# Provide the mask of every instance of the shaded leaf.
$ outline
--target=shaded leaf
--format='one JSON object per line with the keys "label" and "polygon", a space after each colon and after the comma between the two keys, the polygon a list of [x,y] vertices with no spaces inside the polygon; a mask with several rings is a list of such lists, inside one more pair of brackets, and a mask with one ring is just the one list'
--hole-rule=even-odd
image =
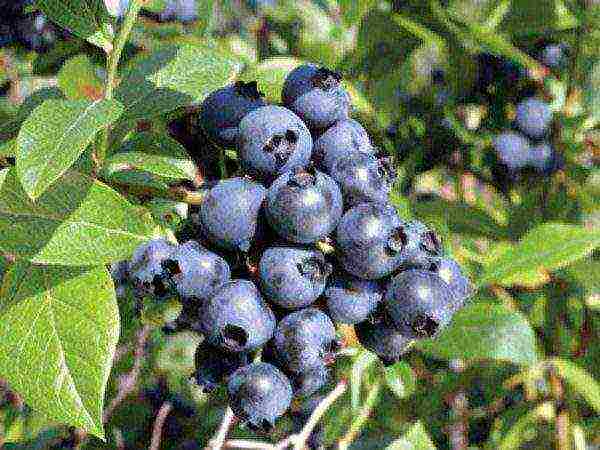
{"label": "shaded leaf", "polygon": [[414,391],[416,387],[416,379],[413,371],[409,364],[403,361],[401,361],[391,366],[385,368],[385,380],[388,387],[398,398],[402,399],[411,395]]}
{"label": "shaded leaf", "polygon": [[15,175],[15,171],[11,168],[0,190],[0,249],[41,264],[84,265],[95,265],[127,259],[139,244],[151,238],[154,225],[147,212],[130,204],[119,194],[107,186],[75,172],[66,173],[61,182],[53,186],[34,203],[23,190]]}
{"label": "shaded leaf", "polygon": [[70,101],[48,100],[38,107],[23,124],[17,139],[18,149],[16,169],[24,189],[32,199],[36,199],[64,173],[68,170],[91,142],[98,131],[106,127],[118,118],[122,110],[121,104],[113,100],[102,100],[91,103],[86,101]]}
{"label": "shaded leaf", "polygon": [[584,398],[591,407],[595,410],[597,414],[600,414],[600,386],[590,373],[570,361],[562,359],[552,359],[549,362],[561,378],[565,380],[570,387]]}
{"label": "shaded leaf", "polygon": [[575,261],[584,257],[600,244],[600,230],[588,229],[581,226],[558,223],[545,223],[529,231],[518,244],[506,251],[500,253],[499,257],[490,261],[485,265],[482,277],[479,281],[479,285],[483,286],[492,283],[499,283],[508,285],[518,282],[521,277],[531,278],[531,274],[544,269],[549,271],[563,267]]}
{"label": "shaded leaf", "polygon": [[102,48],[108,53],[112,50],[112,31],[109,25],[109,17],[103,0],[36,0],[35,5],[48,17],[62,27],[67,29],[72,33],[81,38],[89,41],[89,42]]}
{"label": "shaded leaf", "polygon": [[0,318],[3,324],[0,334],[0,376],[8,381],[13,389],[18,392],[29,406],[45,415],[50,419],[81,428],[99,437],[104,438],[102,415],[105,391],[119,334],[119,314],[112,281],[105,267],[82,268],[78,267],[39,267],[20,262],[10,270],[4,280],[0,302]]}
{"label": "shaded leaf", "polygon": [[288,74],[295,68],[303,63],[301,60],[291,57],[274,57],[263,60],[257,65],[247,70],[241,74],[240,79],[247,81],[257,81],[259,90],[265,94],[265,100],[274,103],[279,103],[281,100],[281,95],[284,82]]}
{"label": "shaded leaf", "polygon": [[150,133],[138,133],[124,144],[120,151],[108,158],[103,169],[107,176],[123,171],[139,171],[146,172],[166,178],[178,180],[186,179],[193,181],[196,175],[196,166],[183,146],[167,135]]}
{"label": "shaded leaf", "polygon": [[87,55],[79,55],[72,58],[65,63],[58,74],[58,85],[68,99],[73,100],[98,100],[102,98],[104,93],[103,80],[98,76],[97,69]]}
{"label": "shaded leaf", "polygon": [[165,47],[136,63],[126,75],[117,90],[116,97],[126,107],[121,120],[129,121],[156,116],[193,102],[200,102],[212,91],[221,87],[232,81],[239,71],[239,66],[230,56],[214,48],[203,45],[182,44],[182,45]]}
{"label": "shaded leaf", "polygon": [[468,306],[456,313],[450,326],[446,329],[434,340],[427,340],[415,344],[425,352],[441,359],[492,360],[504,361],[522,365],[536,364],[537,355],[535,334],[527,320],[520,312],[512,311],[501,305],[481,303]]}
{"label": "shaded leaf", "polygon": [[386,450],[435,450],[436,447],[428,434],[424,425],[420,422],[416,422],[410,426],[410,428],[399,438],[394,441],[386,447]]}

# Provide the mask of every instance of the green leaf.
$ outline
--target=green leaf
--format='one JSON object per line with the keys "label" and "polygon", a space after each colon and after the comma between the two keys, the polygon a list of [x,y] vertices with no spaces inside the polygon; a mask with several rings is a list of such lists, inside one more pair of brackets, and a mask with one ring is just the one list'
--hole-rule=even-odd
{"label": "green leaf", "polygon": [[40,10],[53,21],[62,27],[67,29],[77,36],[88,41],[93,44],[103,48],[107,54],[112,50],[112,31],[109,25],[109,17],[103,0],[36,0],[35,5]]}
{"label": "green leaf", "polygon": [[141,61],[137,61],[121,83],[116,93],[116,97],[126,108],[121,120],[130,121],[153,117],[189,104],[202,101],[208,94],[232,81],[239,71],[239,65],[228,55],[214,48],[204,45],[183,44],[179,46],[167,46],[157,51]]}
{"label": "green leaf", "polygon": [[80,427],[100,438],[104,438],[102,416],[105,391],[119,334],[119,314],[112,281],[105,267],[39,267],[22,262],[15,265],[5,278],[0,299],[0,319],[3,324],[0,334],[0,376],[8,381],[13,389],[19,393],[30,407],[46,415],[49,419]]}
{"label": "green leaf", "polygon": [[485,265],[483,275],[479,282],[480,286],[496,283],[508,285],[518,282],[521,277],[531,278],[531,273],[544,269],[549,271],[563,267],[586,256],[600,245],[600,230],[594,229],[588,229],[581,226],[558,223],[545,223],[529,231],[517,245],[507,251],[501,253],[499,257],[490,261]]}
{"label": "green leaf", "polygon": [[434,340],[427,340],[415,344],[421,349],[432,356],[444,359],[491,360],[504,361],[522,365],[536,364],[537,355],[535,334],[527,320],[520,312],[512,311],[501,305],[480,303],[468,306],[456,313],[450,326],[446,329]]}
{"label": "green leaf", "polygon": [[48,100],[37,108],[24,123],[18,135],[18,151],[16,168],[23,186],[32,199],[36,199],[64,173],[77,159],[91,142],[97,132],[114,122],[122,113],[122,106],[114,100],[102,100],[91,103],[87,101],[68,101]]}
{"label": "green leaf", "polygon": [[89,100],[94,101],[102,98],[104,92],[103,81],[97,73],[97,68],[86,55],[79,55],[72,58],[65,63],[58,74],[58,85],[65,95],[70,100]]}
{"label": "green leaf", "polygon": [[394,441],[386,447],[386,450],[436,450],[436,447],[429,436],[425,428],[421,422],[416,422],[410,426],[410,428],[399,438]]}
{"label": "green leaf", "polygon": [[338,4],[344,20],[347,26],[351,26],[357,24],[372,7],[376,5],[376,1],[372,0],[338,0]]}
{"label": "green leaf", "polygon": [[12,157],[16,157],[17,147],[16,139],[11,139],[3,142],[0,142],[0,158]]}
{"label": "green leaf", "polygon": [[414,391],[416,387],[416,380],[415,375],[409,364],[403,361],[401,361],[391,366],[385,368],[385,380],[388,387],[398,398],[402,399],[411,395]]}
{"label": "green leaf", "polygon": [[594,64],[589,73],[589,76],[587,86],[584,92],[586,100],[592,116],[596,121],[600,121],[600,61]]}
{"label": "green leaf", "polygon": [[291,57],[273,57],[264,60],[259,64],[247,70],[241,74],[240,79],[246,81],[252,81],[256,80],[260,91],[265,94],[265,98],[268,102],[277,103],[281,101],[281,95],[284,82],[287,76],[293,69],[302,64],[301,60]]}
{"label": "green leaf", "polygon": [[132,171],[139,171],[146,172],[166,178],[177,180],[194,180],[196,176],[196,166],[183,146],[165,134],[156,134],[147,132],[138,134],[124,144],[120,152],[113,155],[105,162],[104,171],[109,178],[115,172]]}
{"label": "green leaf", "polygon": [[0,189],[0,249],[27,258],[32,262],[41,264],[84,265],[95,265],[122,260],[130,257],[136,247],[152,237],[154,225],[149,213],[128,203],[122,196],[107,186],[75,172],[69,172],[34,203],[23,190],[12,168]]}
{"label": "green leaf", "polygon": [[559,376],[566,381],[569,386],[576,392],[581,395],[596,412],[598,414],[600,414],[600,384],[584,369],[579,367],[572,362],[567,360],[557,358],[549,361],[552,367],[557,371]]}
{"label": "green leaf", "polygon": [[372,365],[377,361],[377,357],[374,353],[363,351],[359,355],[352,367],[350,379],[351,405],[353,410],[358,410],[361,404],[361,393],[362,383],[366,373],[371,365]]}

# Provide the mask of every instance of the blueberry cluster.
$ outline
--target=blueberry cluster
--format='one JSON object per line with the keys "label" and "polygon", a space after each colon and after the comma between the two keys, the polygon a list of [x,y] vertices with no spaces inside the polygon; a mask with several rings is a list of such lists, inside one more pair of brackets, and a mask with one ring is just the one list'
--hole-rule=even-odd
{"label": "blueberry cluster", "polygon": [[362,125],[349,117],[351,102],[338,73],[313,65],[303,65],[292,71],[284,83],[282,105],[266,105],[255,83],[236,82],[211,94],[202,105],[199,121],[208,136],[222,146],[236,148],[242,172],[237,177],[221,180],[206,192],[197,214],[195,239],[177,245],[158,239],[138,247],[130,262],[115,268],[115,279],[124,267],[138,297],[177,295],[183,301],[186,318],[179,321],[204,336],[196,354],[196,382],[208,392],[227,382],[229,403],[236,416],[253,429],[268,431],[288,409],[294,396],[312,402],[331,378],[330,367],[343,344],[336,331],[335,323],[353,325],[359,342],[388,365],[397,362],[415,340],[437,336],[470,296],[471,286],[458,264],[446,255],[435,232],[419,221],[403,219],[387,200],[394,177],[391,161],[379,154]]}
{"label": "blueberry cluster", "polygon": [[561,164],[561,159],[549,140],[552,131],[553,113],[548,103],[536,97],[530,97],[522,100],[516,106],[514,125],[515,130],[507,130],[495,136],[493,140],[493,146],[498,162],[507,168],[509,172],[515,174],[525,169],[530,169],[542,174],[550,174],[558,169]]}
{"label": "blueberry cluster", "polygon": [[42,52],[48,50],[56,41],[58,38],[67,33],[56,28],[41,12],[26,12],[26,8],[34,3],[30,0],[0,0],[0,9],[2,12],[0,15],[0,48],[16,44],[37,52]]}

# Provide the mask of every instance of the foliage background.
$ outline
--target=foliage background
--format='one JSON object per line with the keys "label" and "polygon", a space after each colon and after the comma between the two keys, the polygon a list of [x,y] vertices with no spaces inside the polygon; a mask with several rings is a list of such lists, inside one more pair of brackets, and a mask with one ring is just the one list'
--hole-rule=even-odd
{"label": "foliage background", "polygon": [[[420,344],[400,364],[385,370],[369,353],[359,350],[349,329],[341,329],[350,347],[335,369],[336,378],[348,380],[350,388],[323,419],[325,442],[332,447],[410,449],[600,449],[600,288],[600,208],[600,128],[600,4],[592,0],[512,0],[387,1],[363,0],[197,1],[198,19],[191,23],[158,23],[152,14],[163,7],[160,1],[148,2],[138,22],[117,21],[101,2],[73,1],[38,1],[39,8],[71,31],[42,52],[9,45],[0,49],[0,155],[1,159],[0,222],[3,281],[0,304],[0,377],[11,381],[0,385],[0,441],[6,449],[61,448],[149,448],[155,417],[166,401],[173,406],[162,430],[161,449],[202,449],[218,427],[224,412],[224,392],[206,397],[189,381],[197,337],[187,333],[167,334],[162,327],[180,311],[178,303],[139,306],[125,289],[114,304],[114,287],[103,264],[127,258],[139,243],[157,234],[185,236],[191,211],[183,195],[198,183],[236,170],[235,153],[212,148],[199,134],[192,115],[202,98],[231,79],[257,80],[269,100],[278,103],[283,79],[301,61],[319,62],[342,72],[356,107],[353,116],[367,127],[375,143],[395,156],[399,174],[392,201],[403,212],[432,224],[478,288],[472,302],[437,341]],[[490,97],[476,91],[477,54],[485,51],[504,56],[530,73],[527,83],[550,99],[557,120],[551,140],[566,160],[564,169],[546,178],[530,174],[512,182],[496,177],[489,149],[492,135],[510,126],[517,86],[498,86]],[[80,338],[97,343],[84,349],[88,364],[66,361],[82,394],[89,419],[59,407],[51,398],[58,375],[51,364],[61,348],[82,346]],[[546,73],[533,56],[540,39],[567,43],[572,51],[569,65],[559,72]],[[116,29],[133,26],[120,59],[105,56],[119,45]],[[21,348],[23,360],[9,358],[23,329],[38,339]],[[288,418],[278,426],[274,442],[294,431]],[[86,9],[90,15],[67,16],[63,4]],[[62,134],[85,111],[84,127]],[[91,222],[108,226],[105,235],[82,225]],[[44,323],[54,324],[58,342],[51,340]],[[446,83],[434,83],[435,70],[444,70]],[[66,138],[72,150],[66,154],[56,141]],[[238,426],[231,436],[254,438]],[[103,388],[116,347],[103,405]],[[47,158],[55,162],[42,170],[38,168]]]}

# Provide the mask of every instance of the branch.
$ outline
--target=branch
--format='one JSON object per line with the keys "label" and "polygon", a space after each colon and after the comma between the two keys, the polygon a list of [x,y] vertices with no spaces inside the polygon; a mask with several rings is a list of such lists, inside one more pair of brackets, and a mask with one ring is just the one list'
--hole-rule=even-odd
{"label": "branch", "polygon": [[173,408],[173,406],[169,401],[165,401],[161,406],[157,414],[153,427],[151,442],[149,450],[159,450],[161,441],[162,430],[166,421],[167,417]]}
{"label": "branch", "polygon": [[351,425],[348,431],[338,443],[338,450],[347,450],[352,442],[356,439],[365,424],[371,415],[372,411],[378,400],[382,385],[382,381],[377,381],[371,388],[363,406],[358,415],[351,424]]}
{"label": "branch", "polygon": [[115,398],[114,398],[106,409],[103,415],[103,422],[106,424],[116,409],[125,399],[129,395],[134,391],[141,371],[143,362],[145,355],[145,346],[150,333],[150,325],[146,325],[137,332],[136,346],[134,352],[134,363],[130,372],[123,376],[119,384],[119,389]]}
{"label": "branch", "polygon": [[205,450],[221,450],[224,446],[226,438],[230,428],[235,421],[235,416],[231,408],[228,406],[225,411],[225,413],[220,427],[218,431],[215,435],[209,442]]}

